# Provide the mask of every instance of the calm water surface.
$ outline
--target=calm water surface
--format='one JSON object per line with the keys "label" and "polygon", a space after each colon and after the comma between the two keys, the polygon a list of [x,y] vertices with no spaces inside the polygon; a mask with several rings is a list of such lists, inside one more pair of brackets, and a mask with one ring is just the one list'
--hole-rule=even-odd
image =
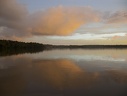
{"label": "calm water surface", "polygon": [[86,50],[78,49],[76,50],[58,50],[44,51],[39,53],[31,54],[14,55],[12,56],[0,57],[0,96],[127,96],[127,50],[123,49],[124,50],[114,50],[116,49],[108,50]]}

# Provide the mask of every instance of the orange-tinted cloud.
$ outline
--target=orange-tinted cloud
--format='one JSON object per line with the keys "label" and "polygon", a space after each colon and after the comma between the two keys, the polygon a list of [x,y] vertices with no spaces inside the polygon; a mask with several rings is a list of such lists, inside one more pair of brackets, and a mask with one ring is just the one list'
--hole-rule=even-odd
{"label": "orange-tinted cloud", "polygon": [[[0,33],[2,38],[3,37],[7,38],[9,37],[14,38],[18,37],[18,38],[27,36],[25,37],[36,35],[68,35],[72,33],[78,28],[82,25],[88,23],[93,22],[97,22],[100,20],[99,13],[91,8],[92,7],[66,7],[60,6],[51,8],[33,13],[34,14],[29,14],[27,13],[27,9],[25,9],[25,6],[15,1],[17,0],[12,0],[12,2],[11,2],[8,0],[4,0],[0,2],[2,4],[1,9],[3,9],[4,10],[0,10],[0,27],[2,31]],[[5,9],[5,13],[4,11]]]}
{"label": "orange-tinted cloud", "polygon": [[31,19],[30,21],[32,24],[32,26],[30,26],[29,31],[33,32],[32,33],[32,34],[37,35],[68,35],[75,31],[78,28],[82,25],[86,23],[94,22],[98,22],[99,20],[99,18],[98,13],[91,8],[89,7],[67,7],[60,6],[56,7],[50,8],[44,11],[40,11],[33,14]]}
{"label": "orange-tinted cloud", "polygon": [[122,36],[117,36],[117,35],[111,38],[113,39],[117,39],[121,37]]}

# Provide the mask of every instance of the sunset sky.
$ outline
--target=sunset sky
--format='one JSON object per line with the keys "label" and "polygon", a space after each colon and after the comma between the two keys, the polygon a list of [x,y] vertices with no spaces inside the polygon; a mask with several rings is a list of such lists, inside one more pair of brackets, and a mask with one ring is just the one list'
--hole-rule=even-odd
{"label": "sunset sky", "polygon": [[127,9],[126,4],[127,6],[127,0],[0,0],[0,39],[15,40],[29,42],[35,42],[47,44],[67,45],[69,44],[73,45],[96,44],[127,44]]}

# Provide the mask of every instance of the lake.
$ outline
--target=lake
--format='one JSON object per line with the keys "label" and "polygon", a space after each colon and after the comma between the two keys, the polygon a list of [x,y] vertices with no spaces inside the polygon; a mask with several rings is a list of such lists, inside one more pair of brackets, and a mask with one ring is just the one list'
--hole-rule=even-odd
{"label": "lake", "polygon": [[6,56],[0,57],[0,96],[127,96],[127,49],[93,49],[87,50],[89,49],[76,49],[72,50],[66,49],[60,50],[56,49],[58,50],[49,50],[37,53],[34,53],[30,54],[30,53],[8,56]]}

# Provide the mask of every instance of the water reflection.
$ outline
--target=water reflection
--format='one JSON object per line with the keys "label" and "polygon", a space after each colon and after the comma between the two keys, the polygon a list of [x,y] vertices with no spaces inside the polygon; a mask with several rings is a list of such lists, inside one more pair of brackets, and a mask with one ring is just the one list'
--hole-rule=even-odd
{"label": "water reflection", "polygon": [[95,49],[97,50],[86,50],[88,49],[84,50],[82,49],[79,49],[75,50],[55,50],[45,51],[42,53],[37,54],[30,56],[32,55],[28,55],[29,58],[29,56],[33,58],[47,59],[51,60],[49,59],[60,59],[58,58],[65,59],[69,59],[76,60],[80,61],[79,60],[89,61],[93,60],[91,61],[95,60],[110,61],[126,61],[127,59],[127,50],[122,49],[124,50],[113,49],[105,50],[107,49],[103,50],[102,49],[100,50]]}
{"label": "water reflection", "polygon": [[110,70],[108,74],[115,82],[123,84],[127,84],[127,71],[123,70]]}
{"label": "water reflection", "polygon": [[[42,53],[36,54],[27,54],[14,56],[4,57],[0,58],[0,87],[1,91],[0,92],[0,96],[21,96],[74,96],[82,96],[86,95],[93,96],[93,95],[98,96],[126,96],[127,94],[126,90],[127,88],[127,60],[125,56],[127,55],[126,50],[122,50],[121,53],[117,51],[121,51],[119,50],[115,50],[112,55],[111,50],[103,50],[96,52],[98,50],[86,50],[85,52],[82,50],[63,50],[62,53],[59,49],[54,51],[47,51]],[[88,60],[86,59],[85,55],[89,55],[103,57],[109,56],[117,59],[113,60],[92,59]],[[80,56],[82,57],[82,59],[78,58],[69,58],[69,55]],[[124,59],[124,61],[119,60],[119,58]],[[60,57],[57,56],[60,55]]]}

